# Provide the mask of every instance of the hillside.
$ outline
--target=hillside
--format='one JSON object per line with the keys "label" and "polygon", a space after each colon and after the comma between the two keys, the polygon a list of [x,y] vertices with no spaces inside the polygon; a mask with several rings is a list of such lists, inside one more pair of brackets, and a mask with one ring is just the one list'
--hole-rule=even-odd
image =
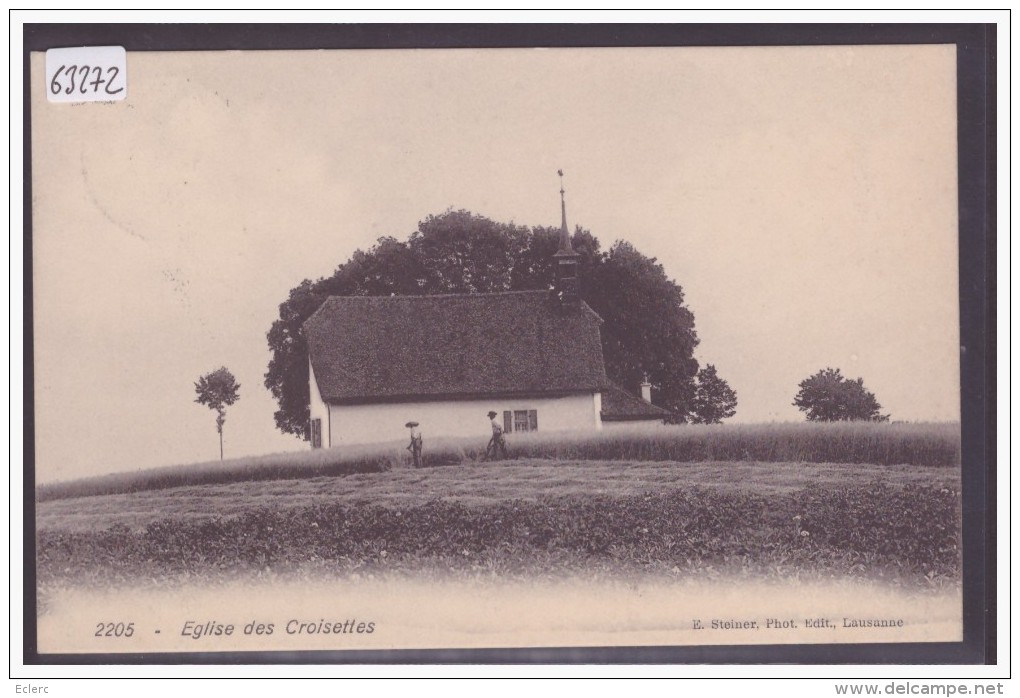
{"label": "hillside", "polygon": [[576,575],[713,578],[721,574],[787,579],[803,577],[881,579],[915,589],[957,584],[959,572],[959,481],[957,468],[797,463],[715,462],[705,463],[531,460],[324,477],[189,486],[110,495],[55,499],[39,503],[37,553],[40,588],[170,586],[202,580],[212,583],[265,577],[308,580],[388,576],[534,579]]}
{"label": "hillside", "polygon": [[437,498],[474,507],[512,500],[534,501],[543,497],[592,495],[618,497],[682,488],[700,487],[766,495],[793,492],[810,485],[829,489],[878,483],[900,486],[910,484],[959,489],[959,468],[862,464],[726,462],[551,461],[543,458],[491,463],[477,463],[425,469],[400,468],[382,472],[294,479],[258,480],[146,490],[128,493],[63,498],[38,503],[37,530],[46,531],[100,532],[118,524],[137,530],[162,519],[195,522],[239,515],[265,507],[282,510],[329,504],[374,505],[397,509],[418,506]]}
{"label": "hillside", "polygon": [[[702,473],[711,480],[716,462],[753,463],[838,463],[857,470],[860,463],[887,466],[960,467],[960,426],[954,423],[889,424],[869,422],[796,424],[631,426],[595,432],[545,432],[514,435],[509,441],[509,458],[518,461],[536,459],[561,463],[588,462],[645,463],[710,464]],[[305,480],[319,477],[375,473],[409,467],[410,457],[402,442],[347,446],[170,466],[48,484],[37,487],[37,500],[44,501],[88,495],[119,494],[197,485],[211,485],[286,479]],[[423,455],[424,467],[479,466],[484,462],[484,439],[427,438]]]}

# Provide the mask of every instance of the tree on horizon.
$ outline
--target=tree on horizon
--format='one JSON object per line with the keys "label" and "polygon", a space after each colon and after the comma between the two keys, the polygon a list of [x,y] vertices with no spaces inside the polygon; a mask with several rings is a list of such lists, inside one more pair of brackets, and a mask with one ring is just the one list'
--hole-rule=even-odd
{"label": "tree on horizon", "polygon": [[840,369],[824,368],[801,382],[793,404],[805,413],[808,421],[866,421],[885,422],[889,420],[889,415],[880,414],[881,407],[875,395],[864,387],[863,378],[849,379],[842,375]]}
{"label": "tree on horizon", "polygon": [[716,367],[712,364],[707,364],[696,374],[696,386],[694,415],[691,421],[695,423],[710,424],[721,424],[722,420],[735,416],[737,404],[737,394],[724,379],[718,376]]}
{"label": "tree on horizon", "polygon": [[223,428],[226,417],[226,407],[235,403],[239,398],[239,390],[240,386],[231,372],[225,366],[200,377],[195,386],[197,397],[194,402],[205,405],[217,412],[216,425],[220,446],[220,459],[223,460]]}

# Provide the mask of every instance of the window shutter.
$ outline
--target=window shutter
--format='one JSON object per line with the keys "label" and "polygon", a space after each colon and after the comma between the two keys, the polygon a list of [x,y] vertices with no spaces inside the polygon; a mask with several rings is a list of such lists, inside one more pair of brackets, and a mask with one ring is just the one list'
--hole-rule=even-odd
{"label": "window shutter", "polygon": [[321,419],[316,418],[311,420],[311,439],[313,448],[321,448],[322,445],[321,440]]}
{"label": "window shutter", "polygon": [[529,426],[529,431],[537,431],[538,427],[537,410],[529,410],[528,414]]}
{"label": "window shutter", "polygon": [[503,411],[504,427],[504,433],[511,433],[513,429],[512,428],[512,412],[508,410]]}

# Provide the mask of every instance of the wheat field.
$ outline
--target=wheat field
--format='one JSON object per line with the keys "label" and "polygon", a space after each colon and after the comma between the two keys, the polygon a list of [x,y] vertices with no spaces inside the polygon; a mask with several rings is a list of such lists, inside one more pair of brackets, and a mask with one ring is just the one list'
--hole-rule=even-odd
{"label": "wheat field", "polygon": [[[617,427],[594,433],[549,432],[508,436],[510,459],[544,459],[562,461],[626,461],[698,463],[705,462],[834,463],[952,467],[960,465],[960,431],[958,423],[915,423],[889,424],[864,422],[736,425],[666,425]],[[380,472],[409,466],[409,456],[402,441],[385,444],[350,446],[172,466],[41,485],[37,489],[38,502],[74,497],[147,491],[188,486],[285,479],[301,479]],[[428,439],[423,456],[425,468],[476,463],[484,459],[485,439],[438,439]]]}

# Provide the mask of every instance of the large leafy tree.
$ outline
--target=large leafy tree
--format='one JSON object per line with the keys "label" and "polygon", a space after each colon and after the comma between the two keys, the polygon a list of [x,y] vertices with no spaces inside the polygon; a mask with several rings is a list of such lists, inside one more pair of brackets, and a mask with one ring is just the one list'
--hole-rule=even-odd
{"label": "large leafy tree", "polygon": [[[358,250],[329,277],[314,281],[306,280],[291,290],[267,336],[272,355],[264,382],[277,400],[276,424],[282,431],[308,439],[308,349],[300,327],[329,295],[408,295],[442,293],[478,293],[549,288],[554,280],[553,255],[558,247],[559,228],[529,227],[499,222],[462,210],[426,217],[405,242],[385,236],[367,251]],[[671,411],[675,421],[687,421],[693,417],[697,363],[692,354],[698,342],[692,313],[684,304],[683,289],[666,275],[662,266],[627,243],[618,241],[606,253],[591,232],[578,228],[572,236],[573,247],[580,255],[581,296],[602,318],[603,349],[608,376],[634,392],[646,374],[653,384],[653,401]]]}
{"label": "large leafy tree", "polygon": [[874,394],[865,388],[862,378],[851,379],[844,377],[839,369],[825,368],[801,382],[793,404],[805,413],[808,421],[888,421],[889,415],[880,414],[881,407]]}
{"label": "large leafy tree", "polygon": [[423,287],[442,292],[467,293],[489,293],[511,289],[513,272],[517,261],[528,247],[529,230],[525,227],[496,223],[486,218],[462,210],[448,212],[439,216],[432,215],[420,222],[419,227],[410,237],[408,247],[411,254],[421,264]]}
{"label": "large leafy tree", "polygon": [[195,386],[197,396],[195,402],[204,405],[217,412],[216,425],[220,443],[220,458],[223,459],[223,429],[226,417],[226,407],[235,403],[239,398],[239,392],[240,386],[231,372],[225,366],[200,377]]}
{"label": "large leafy tree", "polygon": [[693,412],[691,422],[707,424],[719,424],[724,419],[734,416],[736,412],[737,400],[736,392],[718,375],[715,365],[708,364],[698,371],[696,378],[696,387]]}
{"label": "large leafy tree", "polygon": [[610,378],[633,391],[646,376],[652,385],[652,401],[673,413],[673,421],[687,421],[693,408],[694,377],[699,367],[692,354],[699,341],[694,328],[694,316],[685,305],[682,288],[667,277],[661,265],[637,251],[631,244],[622,241],[614,244],[582,281],[582,296],[604,321],[601,330],[606,369]]}

